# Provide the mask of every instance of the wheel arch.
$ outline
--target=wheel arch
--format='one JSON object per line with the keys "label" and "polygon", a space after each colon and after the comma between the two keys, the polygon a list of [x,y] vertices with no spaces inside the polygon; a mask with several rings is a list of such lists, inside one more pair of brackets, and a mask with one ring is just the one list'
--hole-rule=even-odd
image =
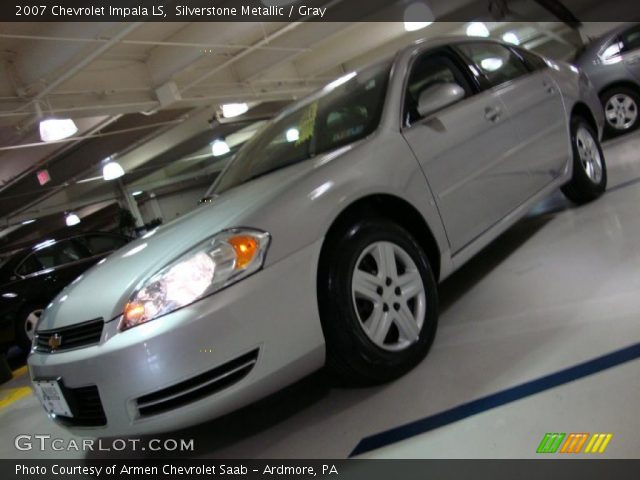
{"label": "wheel arch", "polygon": [[390,194],[370,194],[353,202],[344,208],[333,221],[327,231],[320,255],[320,266],[326,265],[327,256],[331,248],[331,240],[336,234],[349,226],[355,221],[364,217],[382,217],[394,221],[411,233],[424,250],[430,263],[436,282],[439,278],[441,269],[441,253],[434,236],[423,215],[407,201],[397,196]]}
{"label": "wheel arch", "polygon": [[586,103],[580,101],[575,103],[572,109],[570,118],[573,118],[577,116],[581,117],[588,121],[590,125],[598,135],[599,129],[595,117],[593,113]]}
{"label": "wheel arch", "polygon": [[636,94],[640,95],[640,85],[630,80],[619,80],[608,84],[604,87],[600,89],[598,93],[599,97],[600,97],[607,91],[614,88],[619,87],[624,87],[633,90]]}

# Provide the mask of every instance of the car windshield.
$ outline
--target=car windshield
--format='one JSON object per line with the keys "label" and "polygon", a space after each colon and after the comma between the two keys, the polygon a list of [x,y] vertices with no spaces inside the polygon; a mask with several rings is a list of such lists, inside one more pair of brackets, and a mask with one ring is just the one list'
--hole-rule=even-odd
{"label": "car windshield", "polygon": [[240,150],[212,187],[212,194],[216,195],[258,177],[361,139],[373,132],[379,124],[387,88],[391,62],[384,62],[362,71],[348,74],[330,83],[321,90],[304,101],[287,110],[270,122],[245,145]]}

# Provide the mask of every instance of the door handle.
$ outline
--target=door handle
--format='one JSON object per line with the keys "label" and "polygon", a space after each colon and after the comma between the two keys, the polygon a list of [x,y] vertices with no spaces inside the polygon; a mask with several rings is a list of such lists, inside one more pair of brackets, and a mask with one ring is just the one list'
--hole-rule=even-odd
{"label": "door handle", "polygon": [[489,106],[485,108],[485,119],[493,123],[497,122],[500,118],[502,114],[502,111],[500,107],[494,106]]}
{"label": "door handle", "polygon": [[543,86],[548,94],[555,94],[556,92],[556,90],[553,84],[546,82],[545,83],[544,81]]}

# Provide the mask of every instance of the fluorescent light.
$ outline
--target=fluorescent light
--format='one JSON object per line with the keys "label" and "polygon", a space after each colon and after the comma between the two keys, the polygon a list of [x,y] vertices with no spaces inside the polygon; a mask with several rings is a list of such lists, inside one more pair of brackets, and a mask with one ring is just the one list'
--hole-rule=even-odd
{"label": "fluorescent light", "polygon": [[482,22],[472,22],[467,26],[466,31],[466,35],[468,36],[485,37],[489,37],[490,33],[486,25]]}
{"label": "fluorescent light", "polygon": [[37,220],[33,219],[27,219],[29,220],[25,220],[21,222],[22,225],[26,225],[34,223]]}
{"label": "fluorescent light", "polygon": [[507,32],[502,35],[503,42],[510,43],[516,45],[520,45],[520,40],[516,33],[514,32]]}
{"label": "fluorescent light", "polygon": [[357,75],[357,72],[351,72],[331,82],[325,86],[323,90],[326,91],[330,91],[347,82],[353,78]]}
{"label": "fluorescent light", "polygon": [[[405,9],[404,16],[404,27],[406,32],[416,31],[426,27],[433,23],[434,16],[432,11],[426,4],[419,2],[414,2]],[[421,21],[410,21],[412,20],[423,20]]]}
{"label": "fluorescent light", "polygon": [[81,221],[77,214],[73,213],[70,213],[66,215],[65,220],[67,226],[69,227],[73,226],[78,225]]}
{"label": "fluorescent light", "polygon": [[292,128],[286,131],[286,138],[287,142],[294,142],[298,140],[299,138],[299,130],[296,128]]}
{"label": "fluorescent light", "polygon": [[108,181],[113,180],[121,177],[125,174],[124,170],[120,164],[116,162],[111,161],[104,165],[103,170],[103,180]]}
{"label": "fluorescent light", "polygon": [[56,240],[52,239],[48,239],[34,246],[34,250],[37,250],[54,244]]}
{"label": "fluorescent light", "polygon": [[47,142],[57,141],[74,135],[78,130],[76,125],[72,119],[47,119],[45,120],[41,120],[39,124],[39,130],[42,141]]}
{"label": "fluorescent light", "polygon": [[230,104],[226,104],[222,105],[222,113],[223,117],[227,118],[231,118],[239,116],[247,112],[249,108],[246,103],[232,103]]}
{"label": "fluorescent light", "polygon": [[143,194],[145,192],[141,190],[138,191],[134,191],[132,194],[133,197],[138,196]]}
{"label": "fluorescent light", "polygon": [[211,145],[212,154],[217,157],[225,155],[229,153],[230,152],[230,148],[228,144],[224,141],[219,139],[214,141]]}

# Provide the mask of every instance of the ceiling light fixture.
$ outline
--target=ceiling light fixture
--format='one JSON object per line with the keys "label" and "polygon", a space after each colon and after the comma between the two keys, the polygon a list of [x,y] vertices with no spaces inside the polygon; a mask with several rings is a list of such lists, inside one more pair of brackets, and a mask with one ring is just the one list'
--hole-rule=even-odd
{"label": "ceiling light fixture", "polygon": [[27,219],[29,220],[25,220],[21,222],[22,225],[26,225],[34,223],[37,220],[33,219]]}
{"label": "ceiling light fixture", "polygon": [[247,112],[249,108],[247,103],[231,103],[222,105],[222,114],[224,118],[231,118],[239,116]]}
{"label": "ceiling light fixture", "polygon": [[466,31],[466,36],[483,37],[489,37],[490,33],[486,25],[482,22],[472,22],[467,26]]}
{"label": "ceiling light fixture", "polygon": [[[433,13],[426,3],[416,2],[411,4],[405,9],[404,16],[404,25],[405,31],[410,32],[419,30],[425,28],[433,23],[434,17]],[[422,20],[420,21],[414,21],[416,20]]]}
{"label": "ceiling light fixture", "polygon": [[514,45],[520,45],[520,40],[516,33],[514,32],[507,32],[502,35],[502,40],[507,43],[510,43]]}
{"label": "ceiling light fixture", "polygon": [[125,174],[124,170],[118,162],[110,161],[104,165],[103,170],[103,180],[108,181],[113,180],[121,177]]}
{"label": "ceiling light fixture", "polygon": [[138,196],[143,194],[145,192],[141,190],[138,191],[134,191],[132,194],[133,197]]}
{"label": "ceiling light fixture", "polygon": [[81,221],[77,214],[71,212],[66,215],[65,220],[67,226],[70,227],[77,225],[82,222]]}
{"label": "ceiling light fixture", "polygon": [[45,142],[52,142],[61,140],[72,136],[77,133],[78,129],[74,121],[70,119],[64,119],[50,118],[39,121],[39,131],[41,140]]}
{"label": "ceiling light fixture", "polygon": [[230,147],[225,141],[217,139],[211,144],[211,148],[213,156],[217,157],[225,155],[229,153],[230,151]]}

